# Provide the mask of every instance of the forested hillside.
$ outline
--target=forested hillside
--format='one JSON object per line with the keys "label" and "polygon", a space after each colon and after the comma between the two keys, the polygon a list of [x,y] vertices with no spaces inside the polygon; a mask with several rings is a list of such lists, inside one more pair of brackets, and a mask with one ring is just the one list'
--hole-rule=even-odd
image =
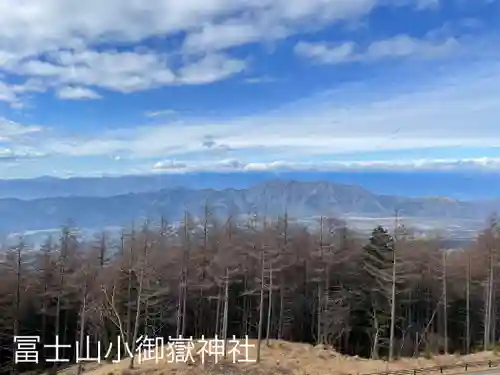
{"label": "forested hillside", "polygon": [[9,250],[0,266],[0,315],[2,372],[22,371],[34,368],[54,368],[64,364],[44,363],[43,359],[54,359],[54,349],[41,349],[40,364],[13,364],[13,335],[40,335],[40,346],[54,344],[56,334],[62,344],[71,344],[71,348],[61,348],[60,357],[75,362],[75,341],[85,347],[85,337],[89,335],[94,353],[100,341],[102,359],[113,341],[109,359],[116,358],[116,337],[122,337],[133,353],[140,335],[156,336],[231,337],[273,338],[291,341],[328,344],[343,353],[374,358],[429,355],[445,352],[468,352],[491,347],[500,329],[497,324],[499,239],[498,224],[492,218],[469,249],[446,251],[439,239],[417,239],[399,222],[394,234],[381,227],[374,228],[371,237],[363,240],[339,220],[322,218],[317,232],[312,232],[291,222],[286,215],[273,221],[260,216],[251,222],[217,221],[207,212],[201,223],[196,224],[187,213],[181,227],[174,228],[164,221],[124,231],[118,244],[108,240],[104,232],[88,243],[80,242],[71,227],[62,228],[60,238],[48,239],[40,251],[32,251],[21,242]]}

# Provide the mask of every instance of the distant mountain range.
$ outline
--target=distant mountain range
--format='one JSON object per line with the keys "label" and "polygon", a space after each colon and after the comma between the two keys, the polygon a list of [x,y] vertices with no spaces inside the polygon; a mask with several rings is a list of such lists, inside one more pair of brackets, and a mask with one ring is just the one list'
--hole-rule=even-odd
{"label": "distant mountain range", "polygon": [[418,170],[400,171],[351,170],[347,171],[317,172],[312,171],[304,172],[239,172],[223,173],[217,172],[174,174],[163,174],[110,177],[76,178],[61,179],[50,177],[27,179],[0,180],[0,198],[38,199],[36,198],[82,196],[89,197],[107,197],[132,193],[156,192],[162,189],[181,187],[192,189],[223,189],[227,188],[246,189],[272,179],[307,181],[323,181],[344,184],[357,185],[378,194],[398,195],[410,197],[435,196],[445,196],[463,200],[489,199],[500,197],[500,172],[492,171],[422,171]]}
{"label": "distant mountain range", "polygon": [[376,194],[357,186],[326,182],[288,181],[274,179],[243,189],[228,188],[224,189],[194,189],[183,187],[168,188],[157,191],[123,194],[108,197],[76,196],[59,197],[24,200],[9,198],[0,199],[0,231],[4,233],[56,228],[64,224],[71,218],[79,228],[98,228],[108,226],[127,225],[142,218],[157,220],[162,216],[171,221],[180,220],[186,210],[196,216],[202,217],[206,204],[212,214],[221,217],[255,214],[277,217],[287,211],[291,217],[307,220],[321,215],[362,220],[366,218],[378,219],[391,218],[398,209],[401,216],[424,222],[440,222],[459,226],[466,221],[477,223],[483,222],[496,208],[500,202],[496,200],[466,202],[448,198],[413,198],[398,196]]}

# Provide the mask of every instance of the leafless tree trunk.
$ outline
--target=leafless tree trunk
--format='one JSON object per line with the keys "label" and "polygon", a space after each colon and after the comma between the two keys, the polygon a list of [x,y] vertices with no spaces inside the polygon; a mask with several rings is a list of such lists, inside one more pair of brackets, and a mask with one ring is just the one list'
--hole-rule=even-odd
{"label": "leafless tree trunk", "polygon": [[[66,270],[66,259],[68,255],[69,246],[70,232],[69,228],[64,227],[61,238],[60,251],[58,262],[59,276],[59,280],[56,301],[55,333],[55,337],[60,335],[61,316],[61,304],[63,296],[65,276]],[[56,370],[58,366],[58,362],[54,362],[53,370]]]}
{"label": "leafless tree trunk", "polygon": [[[88,284],[86,276],[85,278],[83,294],[81,310],[80,317],[80,327],[79,350],[79,354],[80,358],[83,358],[84,348],[85,326],[86,322],[85,317],[87,306]],[[80,375],[83,371],[83,363],[79,362],[77,369],[77,375]]]}
{"label": "leafless tree trunk", "polygon": [[177,304],[176,325],[176,335],[177,339],[180,336],[181,332],[181,326],[183,307],[183,298],[184,290],[183,286],[184,280],[183,270],[181,270],[181,275],[179,281],[178,293]]}
{"label": "leafless tree trunk", "polygon": [[131,233],[129,248],[128,270],[127,297],[127,306],[126,337],[126,342],[130,344],[132,329],[132,276],[133,268],[132,270],[133,264],[133,249],[135,242],[135,229],[133,226]]}
{"label": "leafless tree trunk", "polygon": [[379,357],[379,344],[380,328],[375,307],[373,307],[372,316],[373,320],[373,327],[375,331],[374,336],[372,341],[371,356],[372,359],[378,359]]}
{"label": "leafless tree trunk", "polygon": [[389,361],[393,361],[394,351],[394,340],[396,312],[396,271],[397,249],[397,240],[399,227],[398,218],[398,211],[396,211],[395,217],[394,240],[393,248],[392,275],[391,305],[391,316],[390,331],[389,354]]}
{"label": "leafless tree trunk", "polygon": [[186,315],[187,303],[188,285],[187,287],[188,279],[188,270],[187,272],[188,264],[188,258],[190,249],[189,222],[188,212],[185,212],[184,223],[184,234],[182,266],[183,275],[182,277],[183,281],[182,286],[183,293],[182,294],[182,315],[181,313],[182,321],[181,333],[184,338],[186,331],[186,323],[187,317]]}
{"label": "leafless tree trunk", "polygon": [[488,251],[488,277],[486,286],[484,316],[484,351],[489,350],[491,345],[492,316],[493,302],[493,294],[494,272],[493,242],[494,238],[494,228],[491,223],[486,233],[486,244]]}
{"label": "leafless tree trunk", "polygon": [[[19,321],[21,314],[20,304],[21,300],[21,277],[22,251],[24,247],[23,241],[21,240],[17,247],[16,252],[16,284],[15,305],[14,324],[13,336],[19,336],[20,332]],[[17,365],[12,360],[12,373],[14,374],[18,373]]]}
{"label": "leafless tree trunk", "polygon": [[443,296],[444,300],[443,305],[444,330],[444,350],[447,355],[448,352],[448,320],[447,307],[448,303],[447,286],[447,264],[446,260],[447,258],[447,254],[446,250],[443,250],[443,273],[442,277],[443,289]]}
{"label": "leafless tree trunk", "polygon": [[263,318],[264,297],[265,279],[265,274],[264,253],[261,249],[261,279],[260,292],[259,315],[258,331],[257,348],[257,357],[256,359],[257,363],[260,362],[261,349]]}
{"label": "leafless tree trunk", "polygon": [[215,331],[215,335],[219,336],[220,332],[220,312],[222,301],[221,287],[219,286],[217,286],[218,293],[217,298],[216,314]]}
{"label": "leafless tree trunk", "polygon": [[493,322],[494,318],[493,314],[494,306],[494,266],[495,262],[493,249],[490,249],[490,264],[489,271],[488,294],[488,336],[489,334],[488,343],[488,350],[491,346],[491,344],[495,340],[491,338],[494,337],[493,328],[494,324]]}
{"label": "leafless tree trunk", "polygon": [[280,285],[280,307],[279,311],[278,332],[278,340],[282,340],[283,338],[283,329],[284,309],[284,293],[283,278],[281,278]]}
{"label": "leafless tree trunk", "polygon": [[471,337],[470,326],[470,293],[471,271],[471,252],[472,251],[468,250],[468,257],[466,275],[466,331],[466,353],[469,354],[470,352]]}
{"label": "leafless tree trunk", "polygon": [[268,301],[268,307],[267,318],[266,339],[266,345],[269,346],[270,333],[271,329],[272,310],[272,306],[273,298],[272,300],[273,293],[272,295],[273,283],[273,270],[271,265],[270,264],[269,271],[269,280]]}
{"label": "leafless tree trunk", "polygon": [[225,283],[224,304],[223,326],[224,353],[224,358],[226,358],[227,352],[227,345],[228,323],[228,313],[229,291],[229,272],[228,268],[226,268],[225,275]]}
{"label": "leafless tree trunk", "polygon": [[322,327],[323,321],[322,317],[323,313],[323,307],[322,296],[324,293],[321,289],[321,284],[322,283],[318,282],[317,289],[317,302],[318,306],[317,317],[317,343],[318,345],[323,343],[323,332]]}
{"label": "leafless tree trunk", "polygon": [[[137,338],[139,330],[140,319],[142,298],[143,296],[143,288],[145,272],[145,268],[147,267],[148,261],[147,262],[149,243],[147,239],[146,240],[144,246],[143,260],[139,260],[140,265],[137,295],[136,304],[136,311],[132,341],[131,346],[131,352],[135,353],[137,345]],[[133,369],[134,365],[135,356],[132,356],[129,365],[129,369]]]}
{"label": "leafless tree trunk", "polygon": [[493,294],[492,301],[491,322],[490,321],[491,329],[491,333],[490,342],[494,344],[497,340],[496,339],[496,314],[497,306],[495,302],[496,301],[495,292],[495,283],[493,283],[492,290],[493,288],[492,296]]}

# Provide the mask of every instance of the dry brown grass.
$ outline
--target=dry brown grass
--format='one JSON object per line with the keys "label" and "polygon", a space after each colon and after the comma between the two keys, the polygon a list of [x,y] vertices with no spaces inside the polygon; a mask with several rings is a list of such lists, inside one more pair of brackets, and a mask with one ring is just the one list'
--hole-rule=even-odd
{"label": "dry brown grass", "polygon": [[[217,364],[213,363],[213,359],[208,363],[202,364],[201,358],[197,355],[193,355],[196,363],[184,364],[169,363],[166,357],[157,364],[154,360],[137,363],[135,370],[128,370],[129,359],[128,358],[116,364],[88,364],[84,371],[89,375],[200,375],[205,374],[228,375],[331,375],[366,374],[394,370],[400,370],[450,365],[492,360],[496,361],[500,360],[499,356],[492,352],[482,352],[465,356],[445,355],[437,356],[431,359],[419,358],[407,358],[397,360],[389,364],[381,360],[370,360],[357,357],[344,356],[326,347],[279,341],[271,341],[269,347],[262,345],[261,363],[233,363],[231,355],[227,361],[221,361]],[[75,367],[61,371],[61,375],[71,375],[75,373]],[[249,359],[255,359],[255,349],[250,349]],[[460,373],[460,369],[444,371],[450,373]]]}

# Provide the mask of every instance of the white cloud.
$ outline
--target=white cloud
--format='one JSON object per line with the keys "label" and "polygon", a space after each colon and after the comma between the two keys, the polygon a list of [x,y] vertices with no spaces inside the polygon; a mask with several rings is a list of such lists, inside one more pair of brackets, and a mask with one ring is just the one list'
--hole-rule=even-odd
{"label": "white cloud", "polygon": [[30,60],[22,63],[11,73],[50,78],[53,84],[73,84],[99,87],[124,93],[141,90],[163,84],[172,84],[175,80],[175,75],[167,66],[165,56],[150,52],[141,53],[109,51],[97,52],[89,50],[81,51],[59,51],[49,54],[48,61]]}
{"label": "white cloud", "polygon": [[44,85],[39,81],[35,79],[29,79],[24,82],[20,84],[10,84],[0,81],[0,102],[6,102],[10,104],[14,107],[18,106],[20,103],[20,95],[31,92],[41,92],[45,91]]}
{"label": "white cloud", "polygon": [[356,45],[354,42],[345,42],[337,46],[331,47],[324,43],[318,43],[298,42],[295,47],[295,52],[302,56],[325,64],[332,63],[340,63],[354,60]]}
{"label": "white cloud", "polygon": [[492,170],[496,171],[500,170],[500,158],[485,158],[445,159],[424,159],[406,160],[342,161],[304,162],[282,161],[260,162],[262,163],[246,162],[234,159],[201,162],[191,161],[177,162],[170,160],[158,161],[151,170],[155,171],[177,173],[187,173],[204,171],[217,172],[253,172],[257,171],[268,172],[299,171],[319,171],[323,172],[349,170],[444,170]]}
{"label": "white cloud", "polygon": [[250,77],[244,80],[245,83],[251,84],[255,84],[272,83],[278,81],[275,78],[267,76],[258,76],[254,77]]}
{"label": "white cloud", "polygon": [[17,100],[17,95],[13,87],[12,86],[0,81],[0,101],[11,103],[16,102]]}
{"label": "white cloud", "polygon": [[4,162],[17,161],[29,159],[38,159],[44,157],[48,156],[47,155],[40,153],[36,151],[14,151],[10,149],[0,149],[0,162]]}
{"label": "white cloud", "polygon": [[160,161],[156,163],[153,167],[154,170],[164,170],[162,171],[169,170],[175,171],[178,170],[183,170],[187,168],[187,164],[181,162],[177,162],[173,160],[163,160],[165,161]]}
{"label": "white cloud", "polygon": [[472,66],[467,69],[433,81],[426,85],[385,89],[383,84],[354,86],[275,109],[274,111],[251,116],[220,120],[212,120],[208,118],[181,118],[163,125],[138,127],[84,136],[75,134],[70,137],[43,135],[43,142],[35,143],[42,153],[72,156],[98,156],[121,155],[127,159],[162,158],[177,157],[191,153],[197,157],[215,156],[242,159],[246,155],[253,155],[253,161],[284,160],[300,161],[320,158],[324,160],[336,156],[358,153],[420,149],[424,155],[439,147],[472,147],[477,148],[500,147],[500,129],[498,125],[500,93],[500,65],[494,63],[486,70],[478,71]]}
{"label": "white cloud", "polygon": [[451,37],[443,40],[435,40],[428,37],[421,39],[414,38],[403,34],[388,39],[372,42],[365,50],[358,52],[360,49],[356,43],[349,41],[336,45],[331,45],[324,42],[315,43],[303,42],[296,43],[295,50],[297,54],[323,64],[333,64],[360,61],[375,61],[383,59],[412,57],[428,59],[444,57],[460,49],[460,44],[456,39]]}
{"label": "white cloud", "polygon": [[257,24],[239,22],[239,20],[233,20],[223,24],[207,24],[203,25],[200,31],[189,34],[184,41],[183,48],[185,52],[203,52],[209,50],[219,50],[241,45],[257,41],[265,37],[264,29],[259,28]]}
{"label": "white cloud", "polygon": [[[37,0],[0,0],[0,23],[2,27],[0,38],[0,70],[28,77],[43,77],[43,87],[66,91],[65,85],[73,85],[89,90],[95,87],[126,93],[167,85],[192,84],[206,84],[227,78],[244,70],[247,62],[224,54],[220,54],[221,50],[250,43],[280,39],[299,32],[314,30],[336,21],[356,19],[367,14],[377,6],[412,5],[418,10],[423,0],[208,0],[201,2],[197,0],[151,0],[144,2],[133,0],[82,1],[48,0],[41,3]],[[140,51],[119,52],[106,50],[106,46],[118,43],[123,46],[137,46],[150,37],[168,38],[172,36],[181,37],[180,46],[174,45],[168,52],[181,58],[181,63],[172,63],[171,58],[156,51]],[[0,100],[15,103],[27,91],[17,92],[5,84],[0,84]]]}
{"label": "white cloud", "polygon": [[153,118],[167,116],[178,114],[176,113],[178,112],[172,109],[163,109],[165,110],[149,111],[145,112],[145,116],[151,118]]}
{"label": "white cloud", "polygon": [[[93,44],[103,41],[138,42],[148,37],[171,35],[178,32],[196,30],[201,26],[222,20],[240,19],[242,14],[252,15],[249,20],[260,25],[301,24],[305,22],[311,24],[355,17],[366,14],[374,7],[384,2],[372,0],[208,0],[201,2],[197,0],[151,0],[147,2],[139,2],[135,0],[109,0],[105,2],[94,0],[69,2],[65,0],[47,0],[42,4],[36,0],[25,0],[21,3],[9,0],[1,0],[0,5],[0,21],[4,31],[0,40],[1,49],[8,52],[12,50],[25,55],[53,49]],[[392,0],[388,3],[398,4],[397,0]],[[422,0],[413,0],[415,5]]]}
{"label": "white cloud", "polygon": [[94,91],[83,87],[78,87],[66,86],[59,89],[57,93],[58,97],[62,99],[72,100],[93,99],[99,99],[102,97]]}
{"label": "white cloud", "polygon": [[[49,54],[45,61],[35,60],[27,60],[12,69],[11,74],[22,74],[41,78],[50,79],[50,83],[55,86],[66,85],[77,85],[92,86],[124,93],[144,90],[164,85],[195,84],[204,84],[227,78],[244,70],[247,62],[231,58],[223,54],[211,54],[185,64],[177,72],[170,68],[168,56],[149,51],[145,52],[128,52],[106,51],[97,52],[89,50],[82,51],[59,51]],[[82,89],[91,90],[85,87],[79,87],[80,92]],[[63,89],[66,93],[69,89]]]}
{"label": "white cloud", "polygon": [[323,26],[341,20],[357,20],[379,6],[414,6],[418,11],[438,6],[439,0],[391,0],[387,1],[373,0],[290,0],[261,0],[245,2],[248,7],[242,6],[248,11],[242,11],[240,16],[229,17],[221,21],[210,20],[204,23],[190,31],[183,43],[183,51],[191,53],[221,50],[250,43],[273,41],[286,38],[297,33],[317,30]]}
{"label": "white cloud", "polygon": [[5,118],[0,117],[0,141],[10,141],[20,137],[40,132],[44,129],[38,126],[28,125],[23,125],[9,120]]}
{"label": "white cloud", "polygon": [[[377,81],[339,87],[336,91],[325,93],[269,111],[249,116],[230,118],[191,118],[180,115],[161,124],[83,134],[76,133],[66,136],[41,131],[38,127],[27,127],[4,120],[4,131],[0,136],[11,144],[4,145],[16,153],[26,150],[36,150],[44,155],[58,155],[65,158],[90,156],[121,157],[120,163],[151,166],[154,160],[177,160],[176,164],[158,164],[157,169],[182,169],[179,163],[184,163],[187,167],[202,160],[211,165],[220,159],[241,161],[248,168],[265,168],[269,163],[291,165],[311,164],[316,165],[322,161],[356,160],[363,153],[363,159],[379,159],[380,152],[386,152],[381,159],[400,158],[401,151],[412,150],[415,159],[439,159],[440,153],[434,149],[442,147],[454,148],[458,159],[463,148],[487,149],[500,147],[500,130],[498,126],[500,93],[500,66],[495,60],[488,63],[482,61],[480,65],[467,65],[454,70],[449,67],[446,74],[436,73],[413,77],[410,86],[400,83]],[[226,162],[227,169],[235,166],[234,162]],[[14,139],[16,132],[21,135]]]}
{"label": "white cloud", "polygon": [[384,58],[397,57],[405,57],[414,56],[424,58],[433,58],[445,56],[454,51],[459,47],[458,41],[454,38],[448,38],[442,41],[425,40],[425,39],[421,40],[404,35],[400,35],[389,39],[375,42],[371,44],[365,54],[366,58],[370,60],[376,60]]}
{"label": "white cloud", "polygon": [[420,9],[436,8],[439,7],[440,3],[440,0],[419,0],[417,3],[417,8]]}
{"label": "white cloud", "polygon": [[181,68],[179,72],[179,81],[185,84],[197,84],[210,83],[227,78],[237,73],[244,71],[247,65],[245,61],[230,58],[221,54],[213,54],[206,56],[201,60]]}

